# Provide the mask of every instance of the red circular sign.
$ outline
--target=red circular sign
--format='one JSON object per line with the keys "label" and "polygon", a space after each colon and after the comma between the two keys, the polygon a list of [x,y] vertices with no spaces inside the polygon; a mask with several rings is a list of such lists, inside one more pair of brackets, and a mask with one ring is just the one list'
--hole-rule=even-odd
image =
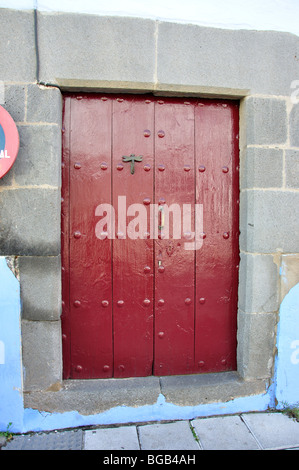
{"label": "red circular sign", "polygon": [[17,128],[15,123],[9,113],[0,105],[0,179],[10,170],[16,160],[19,149],[19,136]]}

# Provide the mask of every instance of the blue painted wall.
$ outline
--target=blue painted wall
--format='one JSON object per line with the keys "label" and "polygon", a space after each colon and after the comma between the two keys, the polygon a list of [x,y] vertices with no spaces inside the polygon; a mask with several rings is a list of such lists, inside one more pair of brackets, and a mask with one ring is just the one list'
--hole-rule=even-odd
{"label": "blue painted wall", "polygon": [[275,381],[276,389],[277,408],[280,409],[286,405],[299,406],[299,283],[290,291],[281,304],[277,336],[277,347],[278,353],[276,361]]}
{"label": "blue painted wall", "polygon": [[21,345],[20,306],[20,289],[18,281],[7,265],[5,258],[0,257],[0,430],[5,431],[10,423],[12,423],[10,430],[16,432],[21,430],[23,426],[23,402],[22,379]]}
{"label": "blue painted wall", "polygon": [[192,406],[178,406],[170,403],[166,403],[164,396],[160,395],[156,404],[138,407],[137,408],[122,406],[116,407],[97,415],[89,416],[84,416],[75,411],[59,414],[41,413],[35,410],[25,409],[24,423],[26,430],[40,431],[94,425],[103,425],[152,421],[171,420],[192,419],[198,417],[212,416],[247,412],[252,411],[263,411],[267,410],[271,402],[271,395],[268,393],[263,395],[240,398],[224,403],[220,403]]}

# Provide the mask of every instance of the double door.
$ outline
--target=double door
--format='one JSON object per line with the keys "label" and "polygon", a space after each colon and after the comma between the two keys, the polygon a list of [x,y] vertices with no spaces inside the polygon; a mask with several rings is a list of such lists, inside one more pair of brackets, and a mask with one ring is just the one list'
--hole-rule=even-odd
{"label": "double door", "polygon": [[62,239],[63,310],[62,314],[64,378],[89,378],[132,377],[154,375],[194,374],[236,369],[236,325],[238,266],[238,104],[234,102],[178,99],[123,95],[66,95],[64,101],[63,144]]}

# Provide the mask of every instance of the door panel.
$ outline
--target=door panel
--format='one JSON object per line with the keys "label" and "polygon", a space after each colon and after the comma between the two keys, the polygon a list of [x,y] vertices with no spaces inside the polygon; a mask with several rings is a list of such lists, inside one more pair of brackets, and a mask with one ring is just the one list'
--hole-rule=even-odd
{"label": "door panel", "polygon": [[238,185],[237,174],[237,136],[238,132],[235,124],[238,119],[237,108],[226,104],[212,103],[208,105],[195,107],[195,123],[196,128],[195,141],[197,170],[196,175],[196,202],[203,205],[204,211],[204,242],[202,248],[196,252],[196,320],[195,343],[195,371],[208,372],[231,370],[236,369],[236,317],[235,313],[237,300],[238,248],[238,196],[237,191]]}
{"label": "door panel", "polygon": [[[236,321],[239,253],[238,242],[239,229],[238,212],[239,187],[238,182],[238,103],[197,99],[157,98],[150,96],[82,95],[67,95],[64,100],[62,218],[63,307],[62,314],[64,378],[98,378],[203,373],[236,369]],[[203,207],[203,226],[195,216],[195,205]],[[190,249],[194,237],[203,243],[199,250]]]}
{"label": "door panel", "polygon": [[85,99],[72,99],[71,106],[70,133],[70,158],[69,162],[70,182],[70,262],[69,266],[70,278],[71,363],[73,378],[94,378],[111,377],[113,373],[112,350],[112,296],[111,273],[111,240],[107,238],[102,240],[97,238],[95,232],[96,220],[95,213],[99,202],[111,203],[111,120],[107,120],[107,115],[111,115],[111,101]]}
{"label": "door panel", "polygon": [[[194,209],[195,194],[194,181],[194,107],[189,105],[183,105],[179,102],[165,102],[160,100],[156,107],[155,122],[155,155],[156,159],[155,186],[155,202],[163,212],[166,226],[159,231],[158,238],[155,242],[155,293],[156,297],[155,308],[155,375],[165,375],[191,373],[193,369],[194,353],[194,266],[195,258],[194,251],[188,251],[184,249],[184,243],[190,241],[190,230],[194,226],[193,209],[190,214],[190,228],[186,226],[184,238],[183,215],[183,204],[190,204],[190,208]],[[167,218],[169,222],[169,235],[167,231]],[[177,217],[172,217],[172,207]]]}
{"label": "door panel", "polygon": [[[114,377],[143,376],[152,375],[153,350],[153,240],[149,238],[150,226],[150,205],[153,200],[153,149],[154,103],[132,98],[127,100],[119,99],[113,100],[113,204],[116,209],[116,238],[113,242],[113,290],[114,302],[113,306],[114,348]],[[142,156],[142,161],[134,163],[134,174],[131,174],[131,163],[122,161],[123,156],[129,156],[133,154],[137,157]],[[118,197],[125,198],[124,207],[118,207]],[[142,207],[131,207],[131,213],[129,207],[134,204],[140,204]]]}
{"label": "door panel", "polygon": [[70,213],[69,208],[70,196],[69,192],[70,188],[69,162],[70,152],[70,128],[71,106],[71,97],[65,97],[63,105],[62,151],[61,177],[62,177],[61,212],[61,257],[62,299],[62,310],[61,314],[62,334],[63,375],[66,377],[71,377],[71,365],[70,352],[71,342],[70,299],[70,277],[69,264],[70,260],[69,245],[70,236],[69,233],[69,227]]}

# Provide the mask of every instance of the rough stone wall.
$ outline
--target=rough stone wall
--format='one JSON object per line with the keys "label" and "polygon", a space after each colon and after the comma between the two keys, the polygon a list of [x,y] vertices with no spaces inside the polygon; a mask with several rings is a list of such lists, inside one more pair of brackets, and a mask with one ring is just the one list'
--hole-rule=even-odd
{"label": "rough stone wall", "polygon": [[14,167],[0,182],[0,255],[5,256],[13,256],[17,258],[20,273],[22,308],[22,337],[25,389],[42,388],[61,379],[61,349],[60,316],[61,312],[60,239],[61,175],[61,136],[62,102],[61,92],[58,88],[38,86],[36,80],[36,62],[34,36],[34,13],[9,10],[0,10],[0,25],[5,39],[1,41],[0,64],[0,80],[4,82],[4,102],[2,106],[11,114],[17,125],[20,137],[20,150]]}
{"label": "rough stone wall", "polygon": [[20,133],[21,147],[17,162],[9,174],[0,181],[0,255],[18,257],[20,272],[22,303],[22,340],[25,375],[25,390],[41,390],[62,379],[60,315],[61,307],[60,220],[62,90],[149,92],[164,95],[175,94],[240,99],[240,216],[240,248],[241,252],[238,333],[238,371],[245,380],[270,379],[273,374],[277,317],[280,303],[289,285],[299,281],[299,105],[291,99],[291,82],[299,78],[299,38],[288,33],[233,31],[139,19],[103,17],[89,15],[38,13],[37,32],[38,41],[36,50],[34,12],[0,9],[0,26],[4,39],[0,46],[0,78],[5,84],[5,106],[16,122]]}
{"label": "rough stone wall", "polygon": [[[246,377],[261,376],[271,376],[274,356],[270,355],[276,333],[277,315],[281,301],[286,293],[285,281],[280,278],[282,264],[292,263],[292,272],[286,278],[293,276],[299,281],[299,257],[295,255],[299,250],[298,216],[299,200],[298,184],[299,178],[298,153],[297,143],[294,137],[298,131],[298,119],[299,105],[292,103],[291,96],[270,96],[258,95],[243,99],[241,107],[241,143],[240,150],[241,172],[241,207],[240,238],[241,260],[240,267],[239,310],[239,363],[243,365],[242,372]],[[290,85],[293,78],[290,74]]]}

